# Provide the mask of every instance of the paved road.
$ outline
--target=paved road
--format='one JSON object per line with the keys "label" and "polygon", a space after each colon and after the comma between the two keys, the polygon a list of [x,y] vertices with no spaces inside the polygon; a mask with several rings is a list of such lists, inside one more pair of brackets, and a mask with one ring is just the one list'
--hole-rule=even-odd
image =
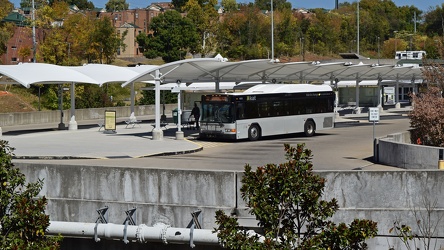
{"label": "paved road", "polygon": [[[285,161],[283,147],[284,142],[293,145],[300,143],[305,143],[307,147],[313,151],[314,170],[350,170],[354,169],[377,170],[392,170],[396,168],[374,164],[372,160],[373,150],[372,146],[373,132],[373,124],[366,121],[365,117],[360,122],[349,125],[343,125],[337,128],[319,133],[315,136],[308,138],[301,134],[271,137],[263,140],[252,142],[248,141],[232,142],[198,141],[192,141],[199,147],[203,147],[203,150],[190,154],[186,154],[162,156],[155,156],[144,158],[96,159],[64,160],[15,160],[23,162],[43,162],[53,164],[68,164],[83,165],[141,167],[162,168],[195,169],[243,170],[245,163],[255,166],[260,166],[270,163],[280,163]],[[404,115],[395,117],[384,117],[375,127],[376,137],[407,130],[409,126],[409,120]]]}

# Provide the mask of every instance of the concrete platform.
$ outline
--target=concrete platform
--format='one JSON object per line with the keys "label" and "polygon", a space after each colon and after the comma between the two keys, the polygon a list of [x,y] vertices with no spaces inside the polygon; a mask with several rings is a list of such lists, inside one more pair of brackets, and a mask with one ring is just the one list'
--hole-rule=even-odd
{"label": "concrete platform", "polygon": [[[59,130],[44,128],[37,130],[27,130],[11,131],[4,133],[0,139],[9,141],[9,145],[15,148],[15,159],[97,159],[120,158],[137,158],[162,155],[175,154],[182,154],[196,152],[202,150],[202,147],[185,138],[182,140],[176,140],[176,133],[177,129],[175,125],[167,126],[163,131],[163,139],[159,140],[152,140],[152,125],[147,123],[141,123],[140,126],[130,127],[126,128],[126,124],[117,125],[115,134],[104,131],[97,126],[84,127],[77,130]],[[196,130],[184,130],[184,136],[191,136],[197,132]]]}
{"label": "concrete platform", "polygon": [[[85,121],[79,124],[79,130],[57,130],[58,124],[49,124],[31,125],[8,127],[3,127],[3,133],[0,139],[8,141],[10,146],[14,147],[15,159],[98,159],[121,158],[139,158],[152,156],[191,153],[204,149],[200,146],[192,141],[198,136],[197,130],[182,128],[183,135],[177,140],[177,125],[171,122],[166,127],[162,127],[163,137],[161,140],[153,140],[152,130],[154,122],[151,117],[140,117],[141,123],[133,127],[126,124],[122,121],[118,122],[116,129],[116,133],[108,133],[99,128],[96,121]],[[348,114],[343,112],[349,109],[344,109],[336,120],[335,126],[359,124],[360,120],[367,119],[367,114],[365,110],[360,114]],[[405,115],[411,109],[407,107],[402,109],[392,110],[386,110],[381,113],[381,117],[386,116],[400,116]]]}

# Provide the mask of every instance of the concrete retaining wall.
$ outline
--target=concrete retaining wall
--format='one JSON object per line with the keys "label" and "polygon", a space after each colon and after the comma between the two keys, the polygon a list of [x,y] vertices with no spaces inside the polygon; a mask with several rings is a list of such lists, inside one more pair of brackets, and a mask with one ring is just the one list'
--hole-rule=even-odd
{"label": "concrete retaining wall", "polygon": [[[6,113],[0,113],[0,127],[7,126],[37,124],[54,123],[59,123],[61,115],[60,110],[55,110],[51,111],[40,111],[28,112]],[[127,105],[122,107],[93,108],[89,109],[76,109],[75,113],[76,121],[79,122],[89,120],[94,120],[103,119],[105,111],[106,110],[116,111],[117,118],[128,118],[131,113],[131,108]],[[136,116],[155,115],[155,105],[142,105],[140,106],[135,106],[134,112]],[[173,109],[177,108],[177,104],[165,104],[165,114],[170,117]],[[64,110],[63,122],[68,123],[71,117],[70,110]]]}
{"label": "concrete retaining wall", "polygon": [[[49,199],[47,212],[52,220],[63,221],[95,222],[98,216],[96,209],[109,206],[109,223],[123,223],[126,210],[137,207],[136,224],[152,225],[157,222],[167,223],[175,227],[186,227],[191,219],[190,213],[198,209],[202,209],[202,224],[205,229],[212,229],[215,225],[214,218],[216,210],[221,209],[228,213],[236,211],[241,219],[249,221],[251,226],[255,224],[254,218],[250,218],[239,192],[241,172],[204,171],[120,168],[112,167],[47,165],[16,163],[30,181],[35,181],[39,178],[44,180],[45,185],[41,193]],[[432,221],[438,221],[439,216],[444,216],[444,183],[440,180],[444,179],[444,171],[430,170],[426,171],[323,171],[317,173],[327,179],[325,194],[327,200],[334,198],[338,200],[340,209],[334,217],[334,221],[350,223],[355,218],[370,219],[378,222],[379,234],[383,236],[369,241],[374,247],[385,246],[399,246],[401,242],[395,238],[388,237],[390,228],[396,220],[415,228],[416,220],[412,209],[424,207],[424,199],[434,202],[439,209],[432,214]],[[439,221],[437,236],[444,237],[444,221]]]}
{"label": "concrete retaining wall", "polygon": [[444,148],[427,146],[412,144],[410,142],[410,131],[389,135],[385,138],[381,138],[376,141],[377,152],[376,158],[380,164],[398,167],[406,169],[438,169],[438,163],[440,159],[440,155],[443,155]]}

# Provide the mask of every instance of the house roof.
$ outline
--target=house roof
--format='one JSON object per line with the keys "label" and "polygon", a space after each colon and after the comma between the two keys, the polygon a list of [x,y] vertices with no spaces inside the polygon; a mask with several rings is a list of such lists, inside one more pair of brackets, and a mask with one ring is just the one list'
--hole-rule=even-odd
{"label": "house roof", "polygon": [[23,15],[17,12],[11,12],[1,21],[6,22],[12,22],[19,26],[23,26],[23,22],[27,20],[27,18]]}

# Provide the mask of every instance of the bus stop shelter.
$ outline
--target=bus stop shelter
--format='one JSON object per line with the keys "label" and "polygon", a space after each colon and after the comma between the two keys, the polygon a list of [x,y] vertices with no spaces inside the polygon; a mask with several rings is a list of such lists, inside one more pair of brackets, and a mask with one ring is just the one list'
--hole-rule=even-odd
{"label": "bus stop shelter", "polygon": [[[185,83],[186,85],[212,82],[216,93],[220,91],[220,83],[225,82],[233,82],[237,84],[243,82],[272,83],[289,82],[316,82],[330,81],[333,87],[340,81],[356,81],[356,108],[359,108],[359,82],[366,80],[377,80],[379,87],[382,80],[389,80],[397,82],[402,81],[415,81],[422,78],[421,68],[412,66],[386,65],[362,64],[364,63],[354,64],[347,62],[322,63],[318,62],[300,62],[280,63],[266,59],[231,62],[221,57],[212,58],[190,59],[173,62],[159,66],[145,65],[138,67],[122,67],[99,64],[89,64],[82,66],[61,66],[39,63],[27,63],[15,65],[0,65],[0,84],[7,84],[16,83],[28,88],[33,84],[52,84],[71,83],[71,96],[75,97],[74,88],[74,83],[84,83],[102,85],[106,83],[122,83],[122,87],[131,86],[131,111],[134,116],[134,82],[153,82],[155,91],[155,114],[156,120],[153,135],[154,140],[162,139],[163,133],[160,127],[160,85],[174,83],[178,84]],[[75,98],[71,98],[71,112],[70,129],[77,129],[77,124],[75,120]]]}
{"label": "bus stop shelter", "polygon": [[338,62],[332,63],[310,62],[276,63],[267,59],[261,60],[254,60],[235,62],[229,62],[222,58],[206,58],[202,59],[191,59],[173,62],[151,69],[129,80],[121,85],[124,87],[135,82],[153,82],[155,91],[155,108],[156,120],[155,127],[153,131],[153,140],[160,140],[164,134],[160,128],[160,90],[162,84],[176,83],[179,90],[182,83],[188,85],[192,83],[194,84],[214,82],[214,86],[215,92],[220,92],[220,82],[231,82],[238,83],[242,82],[273,83],[296,81],[302,82],[321,81],[330,81],[333,87],[340,81],[348,80],[355,81],[356,85],[356,109],[359,110],[359,83],[364,80],[377,80],[379,89],[381,81],[386,80],[398,81],[405,80],[414,81],[418,79],[422,79],[422,73],[421,68],[412,66],[386,65],[362,64],[364,63],[354,64],[347,62]]}

